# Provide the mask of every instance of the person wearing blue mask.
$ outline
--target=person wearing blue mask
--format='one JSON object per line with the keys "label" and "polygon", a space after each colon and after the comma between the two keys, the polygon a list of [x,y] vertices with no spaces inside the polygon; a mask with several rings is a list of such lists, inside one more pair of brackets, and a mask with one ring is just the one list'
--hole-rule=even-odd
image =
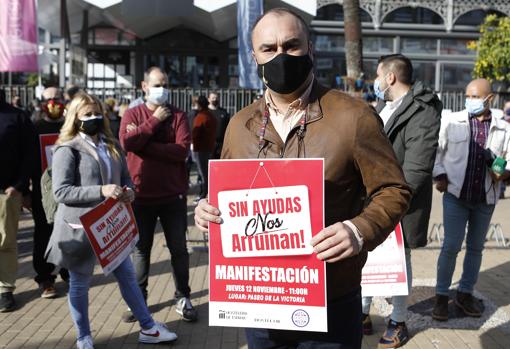
{"label": "person wearing blue mask", "polygon": [[[465,109],[442,118],[437,155],[433,173],[436,183],[436,188],[443,193],[443,221],[445,235],[437,265],[436,301],[432,314],[433,318],[440,321],[447,321],[450,288],[456,264],[457,256],[466,235],[466,253],[464,258],[462,275],[454,299],[455,305],[466,315],[472,317],[481,317],[483,310],[481,302],[472,295],[479,273],[486,236],[494,209],[499,197],[501,183],[510,177],[510,155],[509,148],[510,126],[489,107],[494,98],[489,81],[482,79],[476,79],[469,83],[466,89]],[[496,163],[503,164],[497,170]]]}
{"label": "person wearing blue mask", "polygon": [[[406,56],[399,54],[380,56],[377,69],[377,77],[374,83],[374,91],[378,99],[376,110],[379,114],[384,124],[384,130],[391,143],[408,184],[412,190],[412,198],[408,212],[401,220],[401,224],[404,238],[408,287],[410,293],[412,285],[411,249],[423,247],[427,244],[428,223],[430,216],[433,190],[432,181],[432,172],[438,141],[442,104],[435,93],[424,86],[422,82],[413,80],[413,67],[411,61]],[[407,302],[408,296],[393,296],[391,301],[393,308],[387,327],[380,339],[378,345],[378,349],[402,347],[410,338],[406,325],[407,315]],[[373,333],[372,323],[369,313],[372,297],[363,297],[362,301],[363,321],[363,331],[366,336]]]}
{"label": "person wearing blue mask", "polygon": [[[196,321],[197,313],[190,300],[189,273],[189,256],[186,243],[187,217],[186,197],[188,188],[188,180],[186,161],[190,147],[191,139],[189,124],[186,114],[168,103],[169,95],[167,75],[158,67],[151,67],[145,73],[142,85],[145,95],[145,102],[126,111],[122,119],[119,134],[120,142],[127,154],[127,162],[129,171],[135,187],[136,197],[133,206],[140,237],[134,252],[133,257],[137,280],[146,301],[147,300],[151,250],[153,243],[157,219],[161,222],[167,246],[170,252],[175,284],[176,312],[186,321]],[[122,315],[125,322],[134,322],[133,312],[129,310]]]}

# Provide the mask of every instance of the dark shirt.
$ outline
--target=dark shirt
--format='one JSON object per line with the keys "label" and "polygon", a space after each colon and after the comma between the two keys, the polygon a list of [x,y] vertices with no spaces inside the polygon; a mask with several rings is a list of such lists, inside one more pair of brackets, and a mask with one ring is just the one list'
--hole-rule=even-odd
{"label": "dark shirt", "polygon": [[485,145],[488,137],[491,121],[491,115],[480,122],[476,117],[470,117],[469,119],[471,134],[469,148],[468,162],[464,182],[459,199],[473,203],[486,203],[485,178],[486,174]]}
{"label": "dark shirt", "polygon": [[119,135],[120,125],[121,119],[115,115],[111,116],[109,116],[109,119],[110,129],[112,133],[112,134],[115,138],[115,139],[119,140]]}
{"label": "dark shirt", "polygon": [[219,159],[221,155],[221,151],[226,130],[230,119],[227,111],[219,106],[216,110],[208,109],[217,120],[216,135],[216,144],[215,149],[213,155],[214,158]]}
{"label": "dark shirt", "polygon": [[9,187],[13,186],[16,190],[26,194],[28,193],[29,181],[34,162],[34,158],[35,138],[34,129],[29,117],[23,111],[5,103],[0,103],[0,161],[2,164],[2,169],[0,172],[0,190],[4,190]]}

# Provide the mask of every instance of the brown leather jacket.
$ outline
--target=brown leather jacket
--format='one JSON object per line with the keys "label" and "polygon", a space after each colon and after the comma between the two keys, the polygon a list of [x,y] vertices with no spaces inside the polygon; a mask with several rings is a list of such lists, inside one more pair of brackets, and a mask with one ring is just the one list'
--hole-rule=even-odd
{"label": "brown leather jacket", "polygon": [[352,291],[360,286],[362,268],[367,259],[367,252],[381,244],[406,212],[412,194],[405,181],[401,168],[396,159],[393,149],[384,132],[379,118],[372,109],[360,100],[356,100],[344,93],[326,88],[314,82],[308,105],[306,128],[302,141],[298,136],[298,125],[293,129],[287,138],[286,143],[282,141],[271,122],[267,124],[264,148],[259,151],[259,136],[265,105],[264,98],[241,110],[231,119],[225,137],[222,158],[226,159],[296,157],[325,158],[325,226],[350,219],[363,236],[364,244],[362,252],[358,255],[339,262],[327,264],[327,286],[328,300],[334,300]]}

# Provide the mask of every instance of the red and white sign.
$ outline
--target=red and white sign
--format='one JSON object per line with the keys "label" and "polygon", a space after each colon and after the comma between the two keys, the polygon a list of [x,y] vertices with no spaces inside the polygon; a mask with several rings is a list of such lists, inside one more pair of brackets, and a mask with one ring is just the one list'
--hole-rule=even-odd
{"label": "red and white sign", "polygon": [[129,256],[136,244],[139,238],[138,231],[133,211],[131,206],[113,198],[109,198],[90,211],[80,217],[82,224],[105,275],[109,274],[119,266]]}
{"label": "red and white sign", "polygon": [[368,253],[368,259],[362,271],[362,297],[373,296],[387,296],[408,295],[408,290],[406,266],[404,243],[401,224],[398,224],[394,231],[390,234],[386,240],[373,251]]}
{"label": "red and white sign", "polygon": [[327,322],[325,263],[317,259],[310,244],[310,239],[324,228],[324,192],[323,159],[265,159],[261,160],[229,160],[209,161],[209,187],[210,203],[222,212],[223,224],[210,224],[209,240],[210,244],[210,281],[209,324],[213,326],[248,327],[327,332]]}
{"label": "red and white sign", "polygon": [[43,134],[39,135],[40,145],[40,153],[41,159],[42,173],[47,167],[51,167],[52,159],[52,150],[59,136],[58,132],[53,134]]}

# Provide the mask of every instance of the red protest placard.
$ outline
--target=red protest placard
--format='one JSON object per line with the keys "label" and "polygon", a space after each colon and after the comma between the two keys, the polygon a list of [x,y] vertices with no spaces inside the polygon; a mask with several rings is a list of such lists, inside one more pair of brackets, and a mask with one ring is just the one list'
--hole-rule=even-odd
{"label": "red protest placard", "polygon": [[128,257],[139,239],[138,231],[133,211],[131,205],[122,202],[112,198],[109,198],[79,218],[101,266],[106,276],[110,273]]}
{"label": "red protest placard", "polygon": [[374,250],[369,252],[367,261],[362,271],[362,296],[385,296],[408,295],[408,290],[406,266],[405,253],[402,228],[400,223],[385,241]]}
{"label": "red protest placard", "polygon": [[209,322],[210,326],[253,327],[308,331],[327,331],[325,263],[317,259],[310,244],[310,239],[324,228],[324,192],[323,159],[266,159],[262,160],[229,160],[209,161],[209,189],[210,203],[220,209],[223,221],[221,225],[211,223],[209,236],[210,248],[210,283]]}
{"label": "red protest placard", "polygon": [[58,132],[53,134],[43,134],[39,135],[40,145],[40,151],[41,161],[42,173],[49,166],[51,166],[52,154],[52,149],[55,144],[59,136]]}

